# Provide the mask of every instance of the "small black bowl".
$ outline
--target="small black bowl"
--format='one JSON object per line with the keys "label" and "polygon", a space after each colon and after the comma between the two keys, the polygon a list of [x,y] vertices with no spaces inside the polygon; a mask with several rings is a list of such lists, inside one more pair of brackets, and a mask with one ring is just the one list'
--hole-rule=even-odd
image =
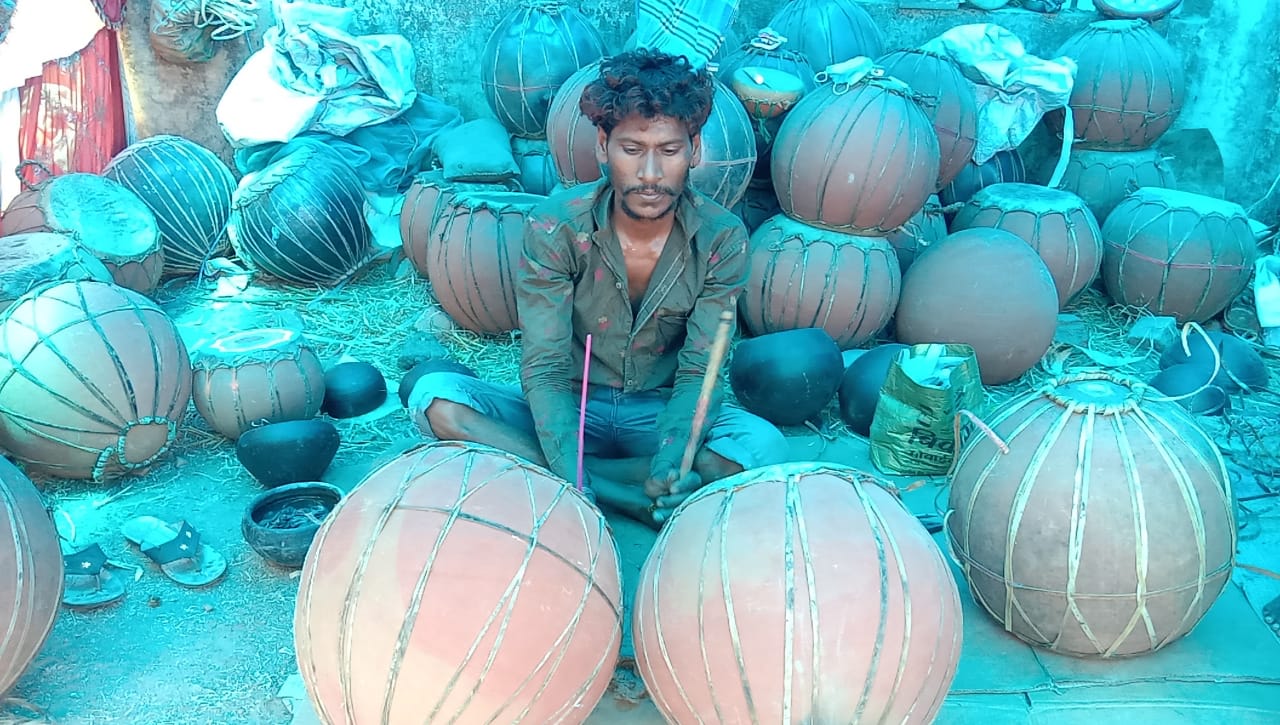
{"label": "small black bowl", "polygon": [[242,533],[247,543],[266,560],[279,566],[296,569],[302,567],[311,544],[323,521],[340,502],[343,492],[335,486],[320,482],[300,482],[279,487],[261,494],[252,501],[242,518]]}
{"label": "small black bowl", "polygon": [[325,372],[325,395],[322,406],[322,411],[334,418],[340,419],[357,417],[378,409],[386,400],[388,392],[385,378],[376,367],[366,362],[353,361],[338,364]]}
{"label": "small black bowl", "polygon": [[258,481],[269,488],[301,481],[317,480],[331,463],[340,445],[340,436],[335,426],[326,420],[310,419],[269,424],[251,428],[241,435],[236,444],[237,457],[246,470]]}
{"label": "small black bowl", "polygon": [[909,349],[908,345],[897,343],[888,343],[871,349],[859,356],[845,369],[838,392],[839,406],[842,418],[849,427],[860,435],[868,437],[882,389],[893,361],[903,350]]}
{"label": "small black bowl", "polygon": [[398,394],[403,406],[408,407],[409,398],[415,385],[425,375],[436,372],[451,372],[461,374],[473,378],[479,377],[472,369],[462,363],[446,358],[438,358],[421,362],[406,373],[399,384]]}

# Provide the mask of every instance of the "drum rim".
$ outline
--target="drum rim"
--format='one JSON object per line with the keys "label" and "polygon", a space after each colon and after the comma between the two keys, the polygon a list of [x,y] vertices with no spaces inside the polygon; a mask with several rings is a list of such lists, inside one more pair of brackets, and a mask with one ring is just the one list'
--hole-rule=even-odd
{"label": "drum rim", "polygon": [[[278,326],[244,329],[222,335],[199,346],[191,355],[193,367],[217,367],[236,366],[246,361],[257,361],[280,360],[299,357],[303,351],[311,349],[301,332],[293,328]],[[223,343],[241,338],[265,335],[272,335],[265,343],[256,347],[242,348],[229,347]]]}

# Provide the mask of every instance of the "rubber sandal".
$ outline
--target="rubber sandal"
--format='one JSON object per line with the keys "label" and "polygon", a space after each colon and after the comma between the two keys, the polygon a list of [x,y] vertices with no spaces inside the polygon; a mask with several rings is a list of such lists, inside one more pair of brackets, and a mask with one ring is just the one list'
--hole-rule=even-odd
{"label": "rubber sandal", "polygon": [[86,610],[104,606],[122,599],[126,593],[125,579],[112,574],[107,568],[128,569],[109,561],[104,551],[95,543],[76,551],[64,554],[64,589],[62,603],[69,608]]}
{"label": "rubber sandal", "polygon": [[227,570],[227,562],[220,552],[202,543],[199,533],[184,520],[171,524],[152,516],[140,516],[125,522],[121,530],[125,538],[140,549],[143,554],[159,565],[164,574],[179,585],[193,588],[207,586],[221,579]]}

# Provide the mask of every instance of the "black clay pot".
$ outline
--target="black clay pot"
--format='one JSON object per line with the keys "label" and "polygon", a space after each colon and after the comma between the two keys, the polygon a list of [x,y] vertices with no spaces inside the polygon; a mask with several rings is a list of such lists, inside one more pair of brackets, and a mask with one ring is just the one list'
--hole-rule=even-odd
{"label": "black clay pot", "polygon": [[403,406],[408,407],[409,396],[412,392],[413,388],[422,377],[430,373],[439,372],[453,372],[473,378],[478,377],[476,373],[466,365],[450,359],[440,358],[421,362],[404,375],[399,385],[398,394]]}
{"label": "black clay pot", "polygon": [[297,482],[316,480],[322,475],[334,458],[340,443],[338,431],[333,424],[323,420],[313,419],[276,423],[252,428],[241,435],[236,444],[237,457],[248,472],[264,486],[274,487]]}
{"label": "black clay pot", "polygon": [[[1213,383],[1222,388],[1225,393],[1233,393],[1242,389],[1237,380],[1250,391],[1266,388],[1269,382],[1269,373],[1259,353],[1248,343],[1234,336],[1214,331],[1206,333],[1219,352],[1222,368]],[[1192,332],[1187,339],[1190,356],[1184,352],[1181,340],[1177,341],[1165,351],[1159,364],[1166,369],[1176,365],[1189,364],[1196,365],[1212,372],[1214,365],[1214,356],[1203,336]]]}
{"label": "black clay pot", "polygon": [[830,335],[820,328],[803,328],[767,334],[740,342],[735,349],[729,375],[731,386],[740,404],[747,410],[777,425],[802,425],[805,421],[816,419],[836,393],[844,368],[840,349]]}
{"label": "black clay pot", "polygon": [[[1152,378],[1149,384],[1164,395],[1174,397],[1189,394],[1198,390],[1207,383],[1212,370],[1195,363],[1184,363],[1168,367]],[[1193,396],[1176,401],[1192,413],[1203,415],[1219,415],[1226,411],[1229,406],[1228,394],[1215,382]]]}
{"label": "black clay pot", "polygon": [[839,405],[841,416],[850,429],[863,436],[868,436],[882,388],[888,374],[892,362],[901,351],[909,349],[908,344],[890,343],[868,350],[853,361],[844,372],[838,392]]}
{"label": "black clay pot", "polygon": [[385,379],[377,368],[367,362],[348,362],[338,364],[325,372],[325,395],[321,410],[332,417],[341,419],[361,416],[378,408],[385,402],[388,393]]}
{"label": "black clay pot", "polygon": [[343,496],[342,491],[334,486],[320,482],[300,482],[279,487],[263,493],[253,500],[243,515],[241,529],[246,542],[263,558],[276,565],[294,569],[302,567],[311,544],[321,524],[337,505]]}

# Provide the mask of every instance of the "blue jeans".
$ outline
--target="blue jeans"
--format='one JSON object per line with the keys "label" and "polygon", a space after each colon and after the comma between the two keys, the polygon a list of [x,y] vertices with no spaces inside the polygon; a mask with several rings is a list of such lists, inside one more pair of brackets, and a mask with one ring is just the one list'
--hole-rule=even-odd
{"label": "blue jeans", "polygon": [[[600,458],[650,457],[658,452],[659,438],[656,423],[670,396],[670,391],[660,390],[626,393],[618,389],[598,387],[589,393],[586,411],[583,454]],[[415,423],[425,436],[436,438],[424,413],[434,400],[440,399],[466,406],[487,417],[501,421],[536,438],[536,430],[528,404],[518,386],[495,384],[452,372],[438,372],[426,375],[416,384],[409,399],[409,409]],[[725,402],[703,441],[706,449],[747,469],[790,461],[789,446],[785,437],[773,424],[736,406]]]}

